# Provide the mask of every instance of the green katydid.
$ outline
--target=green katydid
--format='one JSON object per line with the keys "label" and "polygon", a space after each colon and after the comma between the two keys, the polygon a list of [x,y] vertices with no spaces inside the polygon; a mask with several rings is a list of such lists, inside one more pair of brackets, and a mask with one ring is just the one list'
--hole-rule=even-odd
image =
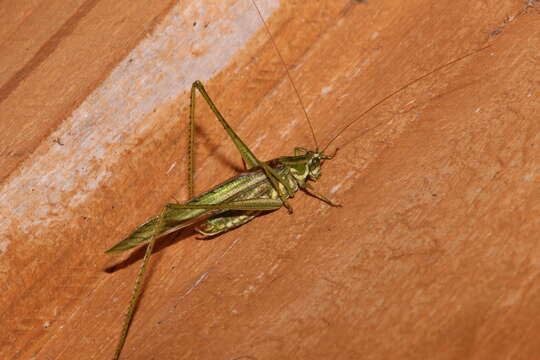
{"label": "green katydid", "polygon": [[281,157],[264,162],[260,161],[236,134],[223,117],[211,99],[200,81],[194,81],[191,91],[191,100],[189,150],[189,163],[192,164],[193,154],[195,92],[199,91],[225,129],[239,151],[248,171],[230,179],[199,196],[193,198],[193,176],[192,165],[189,166],[188,177],[188,192],[192,199],[183,204],[174,203],[166,205],[161,215],[150,220],[136,228],[132,234],[107,251],[107,253],[114,253],[123,251],[189,226],[201,223],[195,230],[205,237],[214,236],[247,223],[262,212],[276,210],[285,205],[292,212],[287,199],[293,197],[295,192],[302,189],[330,205],[338,206],[313,189],[308,180],[314,181],[319,179],[322,161],[333,158],[319,150],[311,151],[298,147],[294,149],[294,156]]}
{"label": "green katydid", "polygon": [[[189,195],[192,199],[182,204],[167,204],[159,215],[136,228],[131,234],[106,252],[110,254],[124,251],[144,243],[148,243],[144,259],[136,283],[125,320],[115,359],[119,357],[140,291],[145,271],[156,239],[189,226],[196,225],[196,231],[205,236],[214,236],[245,224],[257,216],[265,212],[276,210],[285,205],[291,213],[293,208],[287,202],[300,189],[332,206],[338,206],[314,189],[307,181],[315,181],[321,176],[321,163],[334,157],[317,150],[309,151],[300,147],[295,148],[293,156],[280,157],[266,162],[260,161],[231,128],[213,102],[200,81],[194,81],[191,90],[189,143],[188,189]],[[238,149],[248,171],[228,180],[199,196],[193,198],[193,150],[196,91],[199,91]]]}
{"label": "green katydid", "polygon": [[[295,147],[293,156],[285,156],[263,162],[259,160],[228,124],[208,94],[200,81],[195,81],[191,89],[189,138],[188,145],[188,192],[191,199],[182,204],[172,203],[165,206],[157,217],[153,218],[139,226],[126,238],[105,252],[111,254],[117,253],[148,243],[141,267],[139,271],[114,357],[118,359],[124,345],[139,295],[147,266],[156,240],[163,236],[188,227],[195,226],[195,230],[205,237],[217,235],[245,224],[259,215],[285,206],[291,214],[292,208],[287,201],[300,189],[331,206],[339,206],[315,190],[309,181],[315,181],[321,176],[321,167],[325,160],[331,160],[335,154],[329,155],[325,154],[326,148],[351,126],[374,108],[418,81],[438,71],[443,68],[485,49],[484,47],[441,66],[410,82],[376,102],[338,132],[322,150],[311,151],[301,147]],[[202,95],[216,117],[222,125],[240,153],[247,171],[226,181],[197,197],[193,193],[193,148],[195,132],[195,99],[197,90]],[[300,97],[283,59],[271,36],[270,40],[285,68],[287,76],[303,109],[316,145],[317,143],[314,132]],[[259,8],[253,3],[261,18]],[[263,19],[265,30],[270,34]]]}

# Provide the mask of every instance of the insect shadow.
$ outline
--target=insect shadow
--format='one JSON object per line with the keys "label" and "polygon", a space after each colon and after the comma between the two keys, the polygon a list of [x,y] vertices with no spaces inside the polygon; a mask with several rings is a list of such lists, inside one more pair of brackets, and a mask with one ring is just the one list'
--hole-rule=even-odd
{"label": "insect shadow", "polygon": [[[164,249],[170,246],[193,236],[196,232],[193,226],[174,233],[172,233],[161,238],[156,244],[153,252],[157,254]],[[145,251],[145,247],[141,247],[132,252],[127,258],[119,262],[112,265],[108,266],[104,269],[104,272],[109,273],[114,273],[130,266],[144,258]]]}

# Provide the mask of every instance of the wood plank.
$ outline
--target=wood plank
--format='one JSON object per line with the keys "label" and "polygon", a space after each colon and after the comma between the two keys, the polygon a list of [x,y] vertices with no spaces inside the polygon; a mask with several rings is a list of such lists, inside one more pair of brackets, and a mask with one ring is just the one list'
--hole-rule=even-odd
{"label": "wood plank", "polygon": [[[160,243],[123,355],[127,359],[259,359],[282,358],[315,359],[462,359],[530,358],[540,352],[536,336],[540,329],[536,316],[539,305],[538,264],[540,128],[538,100],[539,8],[534,2],[498,1],[347,1],[285,2],[262,0],[258,2],[310,115],[319,144],[325,145],[349,123],[356,121],[328,149],[340,148],[337,158],[326,163],[317,188],[345,206],[337,210],[300,193],[293,201],[294,215],[278,211],[210,241],[200,241],[186,232]],[[0,170],[0,285],[0,328],[0,359],[96,359],[111,358],[143,249],[117,257],[108,257],[102,252],[128,234],[133,227],[156,214],[165,203],[185,198],[185,142],[189,85],[195,80],[202,80],[233,127],[263,160],[292,152],[294,146],[314,147],[309,130],[283,69],[252,6],[247,0],[163,2],[91,0],[74,2],[51,0],[6,6],[0,18],[9,20],[0,33]],[[208,110],[200,105],[196,189],[199,193],[240,170],[240,158]],[[405,85],[436,69],[433,73],[396,94],[359,119],[366,109]],[[438,68],[468,54],[473,54],[450,66]]]}

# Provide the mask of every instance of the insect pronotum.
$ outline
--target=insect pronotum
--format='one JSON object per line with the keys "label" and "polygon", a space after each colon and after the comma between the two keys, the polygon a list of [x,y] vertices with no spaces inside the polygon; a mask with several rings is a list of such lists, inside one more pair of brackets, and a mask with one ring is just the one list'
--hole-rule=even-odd
{"label": "insect pronotum", "polygon": [[[114,356],[114,360],[119,359],[142,287],[145,274],[156,239],[184,228],[194,226],[196,231],[205,236],[214,236],[245,224],[262,213],[276,210],[284,206],[292,213],[292,208],[288,201],[300,189],[331,206],[339,206],[314,189],[309,181],[316,181],[321,175],[321,167],[324,162],[333,158],[335,154],[329,155],[325,153],[329,146],[351,126],[374,108],[418,81],[450,65],[485,49],[480,49],[445,64],[408,83],[376,102],[336,133],[323,149],[319,150],[313,128],[301,99],[286,65],[255,2],[251,1],[284,68],[290,83],[303,110],[315,144],[315,151],[296,146],[293,156],[285,156],[261,162],[229,125],[214,103],[201,82],[195,81],[192,86],[191,91],[188,142],[188,160],[187,179],[189,200],[182,204],[167,204],[157,217],[151,219],[138,227],[126,238],[105,252],[111,254],[124,251],[144,243],[148,244],[134,287]],[[218,185],[201,195],[194,197],[193,188],[193,154],[195,131],[195,100],[197,91],[202,96],[237,148],[246,166],[246,171]]]}

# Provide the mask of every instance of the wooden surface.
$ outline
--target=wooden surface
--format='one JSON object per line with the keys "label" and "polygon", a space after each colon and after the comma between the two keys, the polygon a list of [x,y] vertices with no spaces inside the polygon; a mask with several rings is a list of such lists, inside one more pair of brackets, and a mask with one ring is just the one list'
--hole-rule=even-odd
{"label": "wooden surface", "polygon": [[[293,216],[282,209],[208,242],[187,233],[161,241],[123,355],[129,359],[539,359],[540,259],[540,116],[540,13],[535,1],[296,1],[258,0],[270,30],[289,67],[322,146],[369,107],[409,83],[433,71],[379,105],[352,125],[328,149],[341,148],[337,158],[326,163],[317,188],[344,206],[336,210],[301,193],[293,200]],[[51,0],[3,2],[0,17],[0,222],[0,359],[110,359],[144,249],[113,258],[102,253],[170,201],[185,199],[185,138],[189,86],[196,78],[202,80],[233,127],[262,160],[291,153],[294,146],[314,147],[301,110],[250,1]],[[201,192],[241,169],[240,157],[201,101],[195,191]],[[473,54],[445,68],[440,67],[468,54]]]}

